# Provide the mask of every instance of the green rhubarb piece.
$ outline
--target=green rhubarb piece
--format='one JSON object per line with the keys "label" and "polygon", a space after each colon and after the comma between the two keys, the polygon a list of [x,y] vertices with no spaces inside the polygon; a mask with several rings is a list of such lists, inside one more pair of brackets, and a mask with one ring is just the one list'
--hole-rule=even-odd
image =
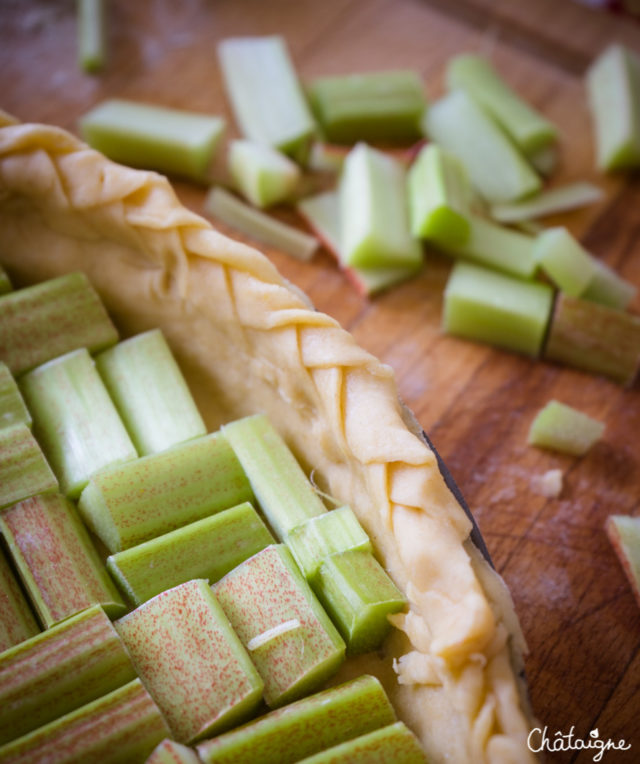
{"label": "green rhubarb piece", "polygon": [[556,140],[557,132],[556,127],[521,98],[503,79],[488,60],[482,56],[473,54],[463,54],[449,59],[446,76],[449,88],[463,90],[487,112],[502,128],[520,150],[527,156],[531,156]]}
{"label": "green rhubarb piece", "polygon": [[118,688],[136,678],[132,663],[112,623],[99,605],[95,605],[0,654],[0,745],[23,735]]}
{"label": "green rhubarb piece", "polygon": [[58,494],[46,494],[28,499],[0,513],[0,528],[34,607],[43,624],[48,627],[94,604],[101,604],[109,616],[117,617],[127,609],[96,551],[85,528],[77,514],[75,507],[64,497]]}
{"label": "green rhubarb piece", "polygon": [[456,156],[434,144],[428,144],[420,152],[408,173],[409,205],[412,232],[414,236],[453,246],[464,243],[469,237],[470,227],[467,219],[471,193],[468,177],[465,169]]}
{"label": "green rhubarb piece", "polygon": [[378,679],[367,674],[358,678],[287,705],[241,727],[199,744],[197,750],[203,764],[292,764],[307,756],[395,722],[395,713]]}
{"label": "green rhubarb piece", "polygon": [[556,300],[544,357],[580,369],[609,377],[623,384],[630,385],[635,378],[640,362],[640,317],[596,303],[560,294]]}
{"label": "green rhubarb piece", "polygon": [[156,747],[144,764],[201,764],[201,760],[193,749],[189,747],[169,739],[165,739]]}
{"label": "green rhubarb piece", "polygon": [[206,578],[211,582],[216,581],[246,559],[273,542],[273,538],[252,505],[247,502],[225,510],[113,555],[107,559],[107,568],[123,593],[137,606],[164,590],[195,578]]}
{"label": "green rhubarb piece", "polygon": [[58,482],[39,445],[28,427],[23,424],[18,424],[0,429],[0,508],[8,506],[34,495],[58,490]]}
{"label": "green rhubarb piece", "polygon": [[17,424],[23,424],[30,428],[33,420],[25,404],[17,384],[14,378],[5,363],[0,361],[0,429]]}
{"label": "green rhubarb piece", "polygon": [[271,146],[301,162],[305,161],[316,130],[315,123],[288,52],[285,40],[279,36],[243,37],[225,39],[218,46],[218,55],[228,96],[237,122],[244,137],[256,142]]}
{"label": "green rhubarb piece", "polygon": [[0,264],[0,295],[2,295],[11,292],[13,288],[11,281],[8,275],[2,266]]}
{"label": "green rhubarb piece", "polygon": [[340,248],[346,265],[365,268],[384,267],[419,267],[422,261],[422,252],[419,242],[411,236],[409,225],[405,170],[399,162],[379,151],[361,143],[352,150],[346,159],[340,185],[340,215],[341,225]]}
{"label": "green rhubarb piece", "polygon": [[264,682],[264,699],[271,708],[281,706],[316,690],[337,671],[344,659],[345,644],[300,572],[288,549],[283,545],[271,545],[239,565],[211,588],[251,658]]}
{"label": "green rhubarb piece", "polygon": [[402,610],[406,604],[406,599],[371,553],[355,548],[328,556],[320,565],[313,583],[313,589],[345,640],[349,654],[365,653],[378,648],[391,628],[387,616]]}
{"label": "green rhubarb piece", "polygon": [[361,764],[387,764],[391,762],[395,764],[427,764],[427,758],[416,736],[400,721],[382,728],[368,733],[352,740],[347,741],[301,760],[299,764]]}
{"label": "green rhubarb piece", "polygon": [[229,149],[229,169],[238,189],[244,197],[257,207],[267,207],[288,200],[292,195],[301,179],[300,167],[288,157],[269,146],[245,140],[231,141]]}
{"label": "green rhubarb piece", "polygon": [[469,232],[467,240],[457,245],[451,245],[439,242],[442,249],[450,255],[470,260],[478,264],[524,279],[532,279],[539,265],[535,255],[536,240],[530,235],[498,225],[479,216],[468,214]]}
{"label": "green rhubarb piece", "polygon": [[106,61],[107,41],[105,11],[104,0],[77,0],[77,24],[78,62],[81,69],[86,72],[93,73],[102,69]]}
{"label": "green rhubarb piece", "polygon": [[471,181],[483,197],[493,203],[517,200],[538,192],[541,187],[541,180],[524,157],[512,143],[499,126],[464,91],[458,90],[448,94],[430,106],[426,113],[424,124],[427,133],[435,142],[457,155],[468,170]]}
{"label": "green rhubarb piece", "polygon": [[74,764],[78,762],[99,762],[103,764],[127,764],[144,760],[161,740],[169,735],[169,729],[157,706],[139,679],[135,679],[127,684],[5,745],[0,747],[0,760],[5,764],[27,764],[31,762],[46,762],[50,764]]}
{"label": "green rhubarb piece", "polygon": [[311,518],[301,525],[294,528],[287,533],[284,540],[305,577],[312,586],[322,562],[332,554],[352,549],[372,552],[371,542],[351,508],[346,505],[324,514]]}
{"label": "green rhubarb piece", "polygon": [[297,204],[296,208],[300,214],[318,237],[333,255],[353,281],[360,292],[367,296],[371,296],[400,283],[416,275],[422,266],[421,262],[418,266],[402,267],[360,268],[345,265],[340,249],[340,204],[338,191],[326,191],[303,199]]}
{"label": "green rhubarb piece", "polygon": [[278,539],[283,540],[287,532],[310,518],[327,512],[326,508],[283,439],[265,415],[256,415],[237,420],[222,427],[222,434],[232,448],[247,476],[254,494]]}
{"label": "green rhubarb piece", "polygon": [[491,206],[491,217],[499,223],[517,223],[576,209],[600,201],[603,197],[603,191],[599,187],[587,182],[576,182],[542,191],[530,198],[518,202],[495,204]]}
{"label": "green rhubarb piece", "polygon": [[308,86],[308,95],[312,108],[326,139],[335,143],[350,144],[362,141],[377,143],[409,143],[419,140],[421,136],[420,121],[426,105],[422,82],[417,73],[409,70],[371,72],[318,78]]}
{"label": "green rhubarb piece", "polygon": [[610,171],[640,166],[640,75],[638,58],[633,52],[618,44],[613,44],[604,50],[592,64],[586,74],[586,84],[588,100],[595,136],[597,165],[600,169]]}
{"label": "green rhubarb piece", "polygon": [[604,431],[604,424],[568,405],[552,400],[538,413],[531,424],[528,436],[529,444],[574,455],[582,455],[588,451],[602,435]]}
{"label": "green rhubarb piece", "polygon": [[120,343],[96,357],[96,366],[140,456],[158,452],[177,444],[206,434],[206,427],[200,415],[184,378],[161,331],[156,329],[133,337]]}
{"label": "green rhubarb piece", "polygon": [[640,604],[640,517],[634,517],[622,515],[609,515],[606,524],[606,531],[628,579],[638,603]]}
{"label": "green rhubarb piece", "polygon": [[0,297],[0,357],[16,377],[26,371],[72,350],[85,347],[91,352],[97,352],[117,342],[117,332],[98,296],[83,273],[72,273],[34,286],[14,291]]}
{"label": "green rhubarb piece", "polygon": [[100,103],[84,115],[80,121],[80,129],[84,138],[91,146],[117,162],[187,177],[204,183],[207,179],[209,166],[225,128],[225,121],[220,117],[119,99],[112,99]]}
{"label": "green rhubarb piece", "polygon": [[[0,655],[5,651],[39,633],[40,630],[26,598],[7,560],[4,551],[0,547]],[[2,723],[0,719],[0,743],[2,739]],[[0,697],[3,689],[0,685]]]}
{"label": "green rhubarb piece", "polygon": [[443,318],[443,327],[446,332],[466,338],[495,345],[532,356],[539,355],[553,303],[553,291],[547,284],[528,282],[466,263],[458,262],[454,266],[445,290]]}
{"label": "green rhubarb piece", "polygon": [[556,227],[547,229],[538,235],[535,245],[535,255],[537,261],[548,276],[565,294],[575,297],[582,295],[586,290],[593,278],[594,270],[593,259],[572,236],[565,227]]}
{"label": "green rhubarb piece", "polygon": [[205,199],[204,205],[206,212],[232,228],[263,245],[273,247],[291,256],[304,261],[309,260],[315,252],[319,244],[316,238],[304,233],[298,229],[248,205],[221,187],[213,187]]}
{"label": "green rhubarb piece", "polygon": [[553,144],[545,146],[531,154],[527,155],[528,160],[536,171],[544,177],[550,177],[557,167],[559,158],[559,152],[557,144]]}
{"label": "green rhubarb piece", "polygon": [[311,171],[334,174],[335,175],[341,171],[348,151],[345,146],[338,146],[317,140],[313,142],[310,152],[309,158],[307,164],[307,169]]}
{"label": "green rhubarb piece", "polygon": [[161,593],[115,623],[116,628],[132,658],[136,670],[167,720],[174,739],[181,743],[189,743],[208,735],[216,734],[244,721],[253,715],[261,700],[263,683],[250,659],[205,580],[195,579]]}
{"label": "green rhubarb piece", "polygon": [[240,503],[254,500],[251,488],[239,462],[226,440],[218,432],[185,443],[163,452],[143,457],[133,462],[114,466],[93,475],[80,497],[78,507],[84,520],[113,554]]}
{"label": "green rhubarb piece", "polygon": [[607,265],[596,258],[592,258],[593,271],[591,281],[581,296],[584,299],[599,303],[618,310],[624,310],[635,299],[637,292],[636,286],[623,278]]}
{"label": "green rhubarb piece", "polygon": [[80,349],[50,361],[32,370],[20,379],[20,388],[33,417],[33,430],[47,459],[58,479],[61,491],[71,498],[77,498],[93,473],[108,466],[137,459],[137,453],[87,350]]}

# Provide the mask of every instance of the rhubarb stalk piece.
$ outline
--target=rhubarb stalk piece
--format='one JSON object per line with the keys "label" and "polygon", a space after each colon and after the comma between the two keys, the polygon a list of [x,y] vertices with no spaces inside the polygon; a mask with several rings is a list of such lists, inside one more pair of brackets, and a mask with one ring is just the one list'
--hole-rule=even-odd
{"label": "rhubarb stalk piece", "polygon": [[345,762],[352,764],[386,764],[390,762],[397,764],[428,764],[427,758],[416,737],[402,721],[395,723],[340,744],[302,760],[298,764],[341,764]]}
{"label": "rhubarb stalk piece", "polygon": [[340,247],[346,265],[364,268],[383,267],[418,267],[422,262],[422,252],[419,242],[412,237],[410,230],[405,170],[397,161],[361,142],[351,151],[346,159],[340,185],[340,212],[341,228]]}
{"label": "rhubarb stalk piece", "polygon": [[11,568],[3,550],[0,547],[0,653],[38,634],[40,630],[33,613]]}
{"label": "rhubarb stalk piece", "polygon": [[229,573],[212,587],[214,593],[251,658],[264,682],[264,699],[271,708],[281,706],[315,690],[338,669],[344,659],[345,644],[300,572],[288,549],[283,545],[272,545],[253,556]]}
{"label": "rhubarb stalk piece", "polygon": [[96,367],[123,421],[139,455],[143,456],[161,451],[180,443],[206,434],[206,427],[199,413],[185,380],[161,331],[156,329],[123,341],[96,357]]}
{"label": "rhubarb stalk piece", "polygon": [[501,129],[464,91],[458,90],[448,94],[430,106],[426,113],[424,124],[428,135],[437,143],[457,155],[468,170],[472,183],[485,199],[493,203],[519,200],[540,190],[542,183],[539,177]]}
{"label": "rhubarb stalk piece", "polygon": [[605,428],[604,424],[566,404],[552,400],[539,412],[531,424],[528,436],[528,443],[533,445],[551,449],[574,455],[584,455],[601,437]]}
{"label": "rhubarb stalk piece", "polygon": [[229,149],[229,169],[238,189],[244,197],[257,207],[268,207],[287,200],[291,197],[300,181],[301,173],[299,166],[285,155],[268,146],[245,140],[231,141]]}
{"label": "rhubarb stalk piece", "polygon": [[265,415],[256,415],[240,419],[222,427],[222,434],[233,450],[244,469],[259,504],[278,539],[283,540],[288,532],[308,519],[326,513],[327,510],[291,451]]}
{"label": "rhubarb stalk piece", "polygon": [[247,502],[240,505],[225,510],[113,555],[107,559],[107,568],[120,588],[136,606],[165,590],[195,578],[205,578],[213,583],[239,564],[273,542],[273,538],[254,508]]}
{"label": "rhubarb stalk piece", "polygon": [[613,44],[603,51],[588,69],[586,76],[586,83],[588,102],[591,113],[595,135],[597,165],[600,169],[610,171],[640,166],[640,62],[635,54],[621,45]]}
{"label": "rhubarb stalk piece", "polygon": [[0,654],[0,745],[19,737],[122,686],[136,678],[132,663],[112,623],[99,605],[95,605]]}
{"label": "rhubarb stalk piece", "polygon": [[346,505],[311,519],[287,532],[285,541],[307,581],[313,586],[313,582],[323,561],[332,554],[352,549],[373,552],[370,540],[350,507]]}
{"label": "rhubarb stalk piece", "polygon": [[470,228],[467,218],[470,211],[471,190],[466,170],[456,156],[434,144],[427,144],[420,152],[408,173],[409,204],[412,232],[414,236],[426,239],[444,245],[461,245],[469,238]]}
{"label": "rhubarb stalk piece", "polygon": [[33,429],[47,459],[58,479],[61,491],[71,498],[77,498],[93,473],[108,466],[136,459],[138,455],[87,350],[80,349],[50,361],[32,370],[21,378],[20,387],[34,420]]}
{"label": "rhubarb stalk piece", "polygon": [[548,338],[543,357],[580,369],[609,377],[622,384],[630,385],[636,376],[640,362],[640,317],[602,305],[560,294],[556,300]]}
{"label": "rhubarb stalk piece", "polygon": [[607,518],[606,531],[610,541],[618,557],[631,586],[635,597],[640,606],[640,517],[635,517],[620,515],[612,515]]}
{"label": "rhubarb stalk piece", "polygon": [[390,623],[387,617],[404,609],[407,601],[371,553],[357,549],[351,549],[327,557],[319,567],[313,588],[319,599],[337,627],[346,643],[348,654],[364,653],[378,648],[390,630]]}
{"label": "rhubarb stalk piece", "polygon": [[379,681],[372,676],[366,675],[287,705],[239,728],[198,744],[197,750],[203,764],[290,764],[325,749],[396,722],[395,713]]}
{"label": "rhubarb stalk piece", "polygon": [[410,267],[361,268],[347,265],[341,252],[340,239],[341,232],[339,195],[337,191],[326,191],[303,199],[297,204],[296,208],[315,234],[333,256],[360,293],[366,296],[371,296],[413,277],[419,272],[422,264]]}
{"label": "rhubarb stalk piece", "polygon": [[77,7],[77,25],[78,61],[81,69],[86,72],[93,73],[101,70],[106,62],[107,46],[107,39],[104,0],[78,0]]}
{"label": "rhubarb stalk piece", "polygon": [[28,427],[23,424],[18,424],[0,429],[0,508],[8,506],[34,495],[58,490],[58,482],[39,445]]}
{"label": "rhubarb stalk piece", "polygon": [[539,266],[535,251],[536,240],[531,236],[496,224],[473,214],[469,214],[467,218],[469,227],[468,239],[456,245],[446,243],[442,240],[437,242],[443,250],[452,256],[467,259],[476,263],[511,275],[523,279],[532,279]]}
{"label": "rhubarb stalk piece", "polygon": [[116,628],[131,655],[135,668],[164,715],[171,729],[171,737],[182,743],[192,742],[207,735],[217,734],[251,717],[261,700],[263,683],[250,659],[205,580],[195,579],[161,593],[115,623]]}
{"label": "rhubarb stalk piece", "polygon": [[553,303],[553,290],[546,284],[524,281],[470,264],[459,262],[454,266],[445,289],[445,299],[443,315],[443,327],[446,332],[470,339],[495,345],[532,356],[538,356],[541,350]]}
{"label": "rhubarb stalk piece", "polygon": [[170,734],[167,725],[155,703],[139,679],[135,680],[5,745],[0,748],[0,760],[5,764],[32,764],[37,761],[52,764],[75,764],[79,762],[99,762],[103,764],[129,764],[136,761],[144,761],[158,743]]}
{"label": "rhubarb stalk piece", "polygon": [[448,63],[446,77],[450,89],[462,89],[487,112],[503,129],[525,156],[531,157],[555,142],[557,135],[556,127],[521,98],[505,81],[486,58],[473,54],[463,54],[452,58]]}
{"label": "rhubarb stalk piece", "polygon": [[118,334],[98,296],[85,275],[81,273],[72,273],[34,286],[14,291],[0,297],[0,357],[16,377],[24,372],[52,359],[79,348],[87,348],[90,353],[97,352],[117,342]]}
{"label": "rhubarb stalk piece", "polygon": [[407,70],[373,72],[317,78],[308,86],[308,96],[315,115],[327,140],[341,144],[352,144],[360,141],[387,144],[416,142],[421,136],[420,121],[426,106],[426,101],[421,80],[416,72]]}
{"label": "rhubarb stalk piece", "polygon": [[604,192],[599,187],[587,182],[575,182],[541,192],[530,198],[517,202],[492,205],[490,212],[493,219],[501,223],[515,223],[537,219],[549,215],[568,211],[598,202],[604,198]]}
{"label": "rhubarb stalk piece", "polygon": [[32,424],[32,418],[25,404],[17,384],[6,364],[0,361],[0,429],[17,424],[23,424],[30,428]]}
{"label": "rhubarb stalk piece", "polygon": [[203,764],[195,751],[189,747],[169,739],[165,739],[155,748],[144,764]]}
{"label": "rhubarb stalk piece", "polygon": [[253,141],[271,146],[301,162],[306,160],[316,128],[315,122],[296,74],[284,40],[281,36],[245,37],[224,39],[218,46],[218,55],[227,91],[236,120],[243,135]]}
{"label": "rhubarb stalk piece", "polygon": [[209,166],[225,129],[225,121],[220,117],[119,99],[112,99],[99,104],[83,116],[80,122],[80,130],[88,144],[116,162],[186,177],[199,182],[207,182]]}
{"label": "rhubarb stalk piece", "polygon": [[112,553],[119,552],[207,516],[254,498],[250,485],[240,464],[229,444],[218,432],[176,446],[166,451],[141,458],[129,463],[114,466],[93,475],[80,497],[78,508],[85,521]]}
{"label": "rhubarb stalk piece", "polygon": [[304,261],[311,259],[319,244],[317,239],[267,214],[248,205],[221,187],[217,186],[212,188],[205,199],[204,205],[205,211],[222,222],[261,244],[273,247],[291,256]]}
{"label": "rhubarb stalk piece", "polygon": [[116,617],[122,614],[126,608],[98,555],[72,504],[60,494],[47,494],[28,499],[0,513],[0,528],[39,617],[47,628],[60,621],[96,603],[101,604],[109,616]]}

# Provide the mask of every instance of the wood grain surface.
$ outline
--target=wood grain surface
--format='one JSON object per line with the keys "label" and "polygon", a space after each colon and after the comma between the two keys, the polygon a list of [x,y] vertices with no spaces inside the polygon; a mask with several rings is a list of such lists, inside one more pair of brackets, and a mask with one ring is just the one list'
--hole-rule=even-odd
{"label": "wood grain surface", "polygon": [[[640,394],[600,378],[448,337],[440,331],[442,292],[451,265],[446,259],[430,252],[425,270],[418,278],[370,301],[357,295],[323,250],[308,265],[296,262],[275,251],[266,252],[285,275],[308,293],[317,308],[336,317],[363,346],[396,369],[400,393],[440,451],[474,512],[496,566],[510,586],[530,649],[527,672],[534,711],[551,734],[572,729],[582,739],[597,727],[601,738],[624,739],[633,745],[627,753],[607,752],[602,761],[640,762],[640,612],[602,528],[609,513],[638,514],[640,496]],[[76,132],[78,116],[104,97],[117,96],[228,116],[230,136],[235,135],[215,55],[216,41],[233,34],[284,34],[301,77],[409,66],[421,72],[430,99],[443,92],[443,69],[451,54],[469,50],[489,53],[511,83],[561,127],[562,165],[555,182],[589,178],[607,191],[603,203],[553,220],[566,224],[592,251],[640,287],[640,183],[637,179],[605,178],[594,171],[592,137],[581,77],[587,63],[611,40],[621,40],[640,50],[640,25],[622,17],[592,11],[567,0],[539,0],[523,3],[487,0],[321,0],[257,0],[113,1],[110,5],[110,61],[99,76],[83,75],[76,66],[74,4],[69,0],[0,0],[0,106],[25,121],[46,121]],[[554,396],[606,422],[605,437],[583,458],[565,457],[526,446],[526,434],[534,414]],[[564,487],[559,499],[544,499],[531,489],[531,479],[554,467],[564,471]],[[181,199],[201,213],[204,189],[176,182]],[[553,754],[552,760],[588,762],[593,752]]]}

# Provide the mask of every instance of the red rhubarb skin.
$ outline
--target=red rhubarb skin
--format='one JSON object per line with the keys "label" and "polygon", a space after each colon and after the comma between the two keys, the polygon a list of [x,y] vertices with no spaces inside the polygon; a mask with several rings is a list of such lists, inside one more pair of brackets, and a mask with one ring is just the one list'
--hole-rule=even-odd
{"label": "red rhubarb skin", "polygon": [[38,625],[7,561],[4,554],[0,548],[0,653],[5,650],[35,635],[40,631]]}
{"label": "red rhubarb skin", "polygon": [[171,729],[173,738],[180,742],[188,743],[207,733],[211,733],[226,722],[224,718],[234,714],[238,705],[248,702],[247,716],[251,713],[260,701],[262,687],[255,684],[244,668],[250,662],[240,642],[235,639],[224,614],[214,598],[206,581],[197,579],[166,590],[116,622],[116,627],[130,654],[137,672],[160,707]]}
{"label": "red rhubarb skin", "polygon": [[17,563],[31,580],[27,582],[33,602],[47,627],[94,604],[100,604],[115,615],[124,612],[126,608],[100,561],[87,533],[81,523],[72,504],[59,494],[32,497],[3,512],[0,521],[0,528],[11,538],[17,549]]}

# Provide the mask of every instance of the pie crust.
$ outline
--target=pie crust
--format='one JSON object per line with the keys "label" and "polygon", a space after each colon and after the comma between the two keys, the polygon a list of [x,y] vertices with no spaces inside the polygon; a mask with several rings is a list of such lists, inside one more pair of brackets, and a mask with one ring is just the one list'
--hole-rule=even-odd
{"label": "pie crust", "polygon": [[113,164],[62,129],[42,125],[22,124],[0,111],[0,261],[17,283],[31,283],[75,270],[85,271],[103,298],[123,336],[160,326],[182,367],[209,429],[249,413],[265,412],[276,425],[320,489],[341,503],[350,504],[371,536],[380,560],[409,599],[408,613],[395,617],[395,627],[380,653],[349,660],[335,681],[368,671],[380,676],[398,713],[420,737],[431,762],[481,763],[533,761],[525,740],[533,724],[520,677],[525,645],[507,588],[469,539],[472,524],[444,482],[434,456],[409,411],[399,401],[392,369],[365,351],[330,317],[314,310],[305,296],[283,278],[263,254],[216,231],[210,223],[182,206],[165,177]]}

